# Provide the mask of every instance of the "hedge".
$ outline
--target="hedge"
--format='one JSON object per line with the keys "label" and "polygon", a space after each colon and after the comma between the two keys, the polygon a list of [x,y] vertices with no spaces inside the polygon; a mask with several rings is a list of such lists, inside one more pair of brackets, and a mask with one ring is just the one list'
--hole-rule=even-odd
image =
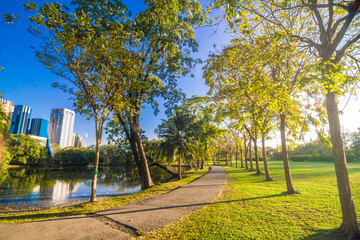
{"label": "hedge", "polygon": [[[290,160],[296,162],[326,162],[330,161],[332,162],[334,161],[334,157],[333,154],[323,154],[321,155],[300,155],[290,156]],[[356,160],[356,156],[352,154],[347,153],[346,156],[347,163],[348,162],[352,162]]]}

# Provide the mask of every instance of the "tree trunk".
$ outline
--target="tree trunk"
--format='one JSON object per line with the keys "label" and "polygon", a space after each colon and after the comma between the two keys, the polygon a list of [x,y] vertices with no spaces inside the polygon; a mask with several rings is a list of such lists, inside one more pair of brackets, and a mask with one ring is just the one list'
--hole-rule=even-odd
{"label": "tree trunk", "polygon": [[245,169],[248,169],[248,161],[247,160],[248,148],[246,144],[246,140],[244,138],[244,145],[245,157],[244,155],[245,159]]}
{"label": "tree trunk", "polygon": [[178,175],[178,179],[181,180],[182,178],[182,164],[181,157],[179,157],[179,164]]}
{"label": "tree trunk", "polygon": [[255,160],[256,166],[256,175],[263,175],[263,174],[260,169],[259,160],[258,153],[257,142],[257,138],[256,133],[253,139],[254,145]]}
{"label": "tree trunk", "polygon": [[338,107],[336,102],[335,93],[331,91],[331,93],[326,94],[326,98],[327,112],[329,124],[332,146],[334,157],[334,162],[336,173],[338,189],[342,212],[342,223],[339,229],[350,239],[360,239],[359,226],[357,221],[357,217],[353,200],[349,180],[343,141],[339,118],[338,113]]}
{"label": "tree trunk", "polygon": [[125,133],[130,144],[135,162],[137,166],[138,171],[141,182],[141,189],[145,189],[153,186],[153,182],[152,182],[148,166],[145,153],[143,147],[139,131],[139,126],[138,115],[133,117],[127,116],[128,124],[124,121],[122,114],[117,113],[116,115],[119,121],[122,125]]}
{"label": "tree trunk", "polygon": [[[205,146],[205,154],[207,165],[209,165],[209,160],[207,152],[207,143]],[[202,164],[201,170],[202,168],[203,170],[204,161],[203,159]]]}
{"label": "tree trunk", "polygon": [[298,193],[300,193],[294,189],[292,182],[292,178],[291,176],[289,162],[287,148],[286,140],[285,125],[285,121],[286,117],[284,113],[282,113],[280,114],[281,124],[280,128],[281,132],[281,138],[282,152],[283,162],[285,174],[286,183],[287,189],[287,193],[291,194]]}
{"label": "tree trunk", "polygon": [[156,162],[152,162],[150,166],[153,165],[163,169],[164,170],[173,176],[179,176],[177,175],[179,174],[174,171],[170,169],[166,166]]}
{"label": "tree trunk", "polygon": [[273,181],[272,177],[271,177],[269,169],[268,164],[266,153],[265,142],[265,136],[262,136],[262,153],[264,164],[265,173],[266,177],[266,181]]}
{"label": "tree trunk", "polygon": [[3,135],[4,134],[0,133],[0,168],[2,165],[5,152],[5,143],[4,139],[5,140]]}
{"label": "tree trunk", "polygon": [[146,157],[138,129],[134,129],[133,132],[133,137],[136,144],[135,146],[137,147],[138,151],[139,159],[138,170],[142,183],[142,189],[146,189],[149,188],[154,185],[152,181],[148,165]]}
{"label": "tree trunk", "polygon": [[235,157],[236,159],[235,158],[236,164],[236,169],[238,166],[238,147],[236,147],[236,153]]}
{"label": "tree trunk", "polygon": [[233,167],[232,158],[232,149],[230,145],[230,149],[229,156],[230,166]]}
{"label": "tree trunk", "polygon": [[218,164],[220,167],[220,150],[218,153]]}
{"label": "tree trunk", "polygon": [[98,123],[99,122],[95,121],[96,131],[96,141],[95,158],[95,162],[94,167],[92,180],[91,187],[91,191],[90,202],[92,202],[96,201],[96,195],[97,179],[99,163],[99,155],[101,140],[102,131],[102,127],[98,127]]}
{"label": "tree trunk", "polygon": [[250,167],[250,171],[254,171],[252,159],[252,153],[251,142],[251,138],[250,138],[248,147],[249,149],[249,157]]}
{"label": "tree trunk", "polygon": [[240,158],[241,164],[241,168],[244,168],[243,161],[243,151],[241,147],[240,149]]}
{"label": "tree trunk", "polygon": [[226,151],[225,154],[226,166],[228,166],[228,153]]}

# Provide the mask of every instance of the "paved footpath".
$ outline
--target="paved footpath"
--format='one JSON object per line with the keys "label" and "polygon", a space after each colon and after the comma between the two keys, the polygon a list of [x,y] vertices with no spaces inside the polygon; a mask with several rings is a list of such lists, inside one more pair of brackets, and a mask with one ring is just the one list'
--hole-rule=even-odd
{"label": "paved footpath", "polygon": [[212,166],[212,169],[205,175],[187,185],[181,187],[175,190],[163,195],[119,208],[98,212],[90,216],[78,216],[35,222],[7,225],[0,225],[0,239],[13,240],[52,239],[50,240],[63,239],[128,239],[138,236],[139,232],[148,232],[152,230],[169,224],[178,220],[184,215],[201,208],[206,205],[210,204],[221,192],[221,188],[225,182],[225,171],[222,167]]}

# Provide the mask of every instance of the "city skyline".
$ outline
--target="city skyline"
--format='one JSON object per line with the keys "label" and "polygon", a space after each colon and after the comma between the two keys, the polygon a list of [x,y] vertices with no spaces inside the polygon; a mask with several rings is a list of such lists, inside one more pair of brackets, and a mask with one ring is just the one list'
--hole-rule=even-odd
{"label": "city skyline", "polygon": [[[61,148],[70,147],[78,147],[76,148],[87,147],[81,135],[74,132],[75,112],[65,108],[60,108],[52,109],[50,115],[49,120],[42,118],[31,118],[32,110],[31,106],[21,105],[16,105],[12,102],[8,100],[0,98],[0,104],[3,109],[9,118],[10,125],[9,130],[9,134],[25,134],[30,135],[34,138],[43,141],[48,138],[51,143],[57,143]],[[54,136],[49,136],[51,132]],[[52,125],[50,125],[50,121],[52,121]],[[58,125],[55,128],[54,125]]]}

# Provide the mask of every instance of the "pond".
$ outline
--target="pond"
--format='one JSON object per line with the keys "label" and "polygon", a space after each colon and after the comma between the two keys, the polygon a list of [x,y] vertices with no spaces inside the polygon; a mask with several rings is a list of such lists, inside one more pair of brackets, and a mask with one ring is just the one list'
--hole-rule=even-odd
{"label": "pond", "polygon": [[[25,168],[18,168],[0,169],[0,211],[39,209],[61,206],[70,205],[80,202],[88,201],[90,197],[91,187],[92,169],[88,168],[73,167],[71,168],[45,169]],[[140,191],[141,186],[136,167],[130,166],[123,166],[113,167],[100,167],[99,172],[97,186],[97,198],[116,196],[130,194]],[[161,183],[171,178],[171,175],[159,167],[153,166],[150,170],[152,178],[155,184]]]}

